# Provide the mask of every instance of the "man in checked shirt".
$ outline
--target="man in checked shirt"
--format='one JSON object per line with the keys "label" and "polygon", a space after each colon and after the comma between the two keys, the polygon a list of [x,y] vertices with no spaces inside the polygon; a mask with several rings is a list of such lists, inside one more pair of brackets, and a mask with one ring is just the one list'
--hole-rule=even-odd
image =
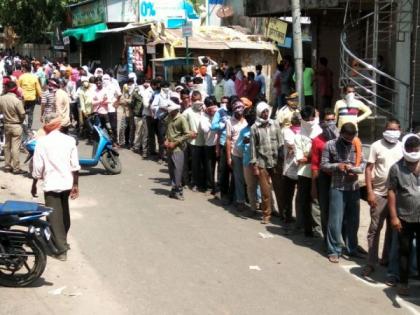
{"label": "man in checked shirt", "polygon": [[342,253],[343,242],[342,241],[342,227],[344,219],[346,235],[344,240],[348,255],[357,257],[361,256],[357,249],[358,245],[357,233],[359,226],[360,204],[360,196],[358,180],[358,174],[363,174],[365,167],[365,162],[362,157],[359,162],[353,140],[357,133],[356,126],[352,123],[344,123],[341,129],[339,138],[328,141],[323,151],[321,163],[321,170],[332,174],[330,192],[330,202],[329,206],[330,210],[327,232],[327,248],[329,261],[337,264]]}

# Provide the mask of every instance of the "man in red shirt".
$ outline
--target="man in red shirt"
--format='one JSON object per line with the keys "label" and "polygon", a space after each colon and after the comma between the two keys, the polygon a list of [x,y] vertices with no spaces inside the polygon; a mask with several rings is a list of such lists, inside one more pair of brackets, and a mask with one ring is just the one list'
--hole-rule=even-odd
{"label": "man in red shirt", "polygon": [[255,73],[253,72],[248,72],[248,77],[247,75],[248,82],[246,88],[245,94],[248,99],[255,104],[255,101],[260,91],[260,84],[256,81],[255,80]]}
{"label": "man in red shirt", "polygon": [[323,131],[320,135],[313,139],[312,146],[311,159],[312,181],[312,199],[314,203],[318,203],[321,213],[321,224],[324,240],[326,240],[329,208],[329,192],[331,181],[331,175],[324,172],[320,169],[321,158],[323,150],[327,142],[337,138],[338,134],[338,130],[336,126],[335,115],[331,108],[327,108],[321,114],[321,121],[320,125]]}

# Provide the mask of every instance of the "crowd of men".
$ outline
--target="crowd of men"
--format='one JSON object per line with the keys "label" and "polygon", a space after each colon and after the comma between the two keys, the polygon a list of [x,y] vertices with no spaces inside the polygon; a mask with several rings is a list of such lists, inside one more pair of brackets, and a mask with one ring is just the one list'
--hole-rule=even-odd
{"label": "crowd of men", "polygon": [[[304,77],[305,105],[300,106],[297,92],[293,92],[293,68],[289,57],[278,67],[273,81],[276,97],[272,107],[266,101],[266,81],[261,65],[256,65],[255,72],[244,73],[241,66],[229,67],[225,61],[217,68],[208,57],[203,57],[190,75],[184,75],[174,85],[160,77],[150,79],[129,73],[123,62],[116,70],[96,68],[92,75],[87,67],[75,68],[65,65],[23,61],[12,73],[4,73],[4,94],[0,99],[0,109],[5,114],[6,132],[6,152],[5,170],[21,174],[18,157],[20,138],[25,128],[31,130],[34,105],[41,101],[41,121],[54,130],[58,127],[51,113],[59,117],[61,133],[74,129],[82,136],[89,137],[89,116],[96,115],[112,137],[117,148],[124,147],[142,156],[168,165],[171,183],[170,199],[184,200],[184,189],[211,193],[221,199],[224,205],[233,204],[239,212],[249,211],[256,215],[262,211],[261,224],[268,224],[275,213],[287,225],[292,225],[297,233],[302,232],[306,238],[321,237],[324,241],[328,259],[332,263],[338,263],[341,256],[364,258],[365,254],[358,245],[360,202],[359,176],[365,174],[368,202],[371,208],[371,223],[369,228],[367,264],[362,275],[369,278],[379,263],[388,266],[387,285],[394,286],[400,282],[399,294],[408,294],[408,279],[413,271],[411,257],[415,242],[420,236],[420,136],[410,132],[403,136],[398,119],[388,119],[382,138],[371,144],[368,160],[364,157],[362,144],[358,136],[358,123],[372,114],[369,107],[357,99],[354,86],[345,86],[343,99],[338,100],[332,109],[332,75],[325,58],[321,58],[316,70],[305,66]],[[378,259],[380,233],[385,221],[387,226],[382,259]],[[318,83],[321,105],[316,108],[313,101],[313,86]],[[76,172],[79,167],[75,161],[67,171]],[[68,181],[68,194],[78,195]],[[41,179],[42,175],[38,169],[32,174]]]}

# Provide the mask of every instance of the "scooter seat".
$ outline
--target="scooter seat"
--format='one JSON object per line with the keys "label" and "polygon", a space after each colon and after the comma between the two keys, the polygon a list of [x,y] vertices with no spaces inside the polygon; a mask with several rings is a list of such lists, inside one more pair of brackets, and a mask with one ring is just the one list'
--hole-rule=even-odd
{"label": "scooter seat", "polygon": [[11,215],[21,215],[19,216],[28,215],[35,215],[40,214],[44,211],[43,206],[42,206],[37,203],[20,201],[6,201],[5,203],[1,204],[0,205],[0,216]]}

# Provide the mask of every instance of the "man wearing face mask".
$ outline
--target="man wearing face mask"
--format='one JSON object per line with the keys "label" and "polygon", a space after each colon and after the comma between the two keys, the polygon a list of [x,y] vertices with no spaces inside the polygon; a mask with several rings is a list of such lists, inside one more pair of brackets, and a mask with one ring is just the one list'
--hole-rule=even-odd
{"label": "man wearing face mask", "polygon": [[390,214],[392,228],[397,231],[399,235],[400,271],[400,285],[397,292],[401,295],[408,295],[409,258],[414,237],[416,238],[417,248],[417,267],[420,271],[420,232],[420,137],[414,134],[408,134],[402,139],[403,154],[403,158],[391,167],[389,174],[387,186],[388,190],[388,203]]}
{"label": "man wearing face mask", "polygon": [[336,126],[336,119],[332,109],[326,108],[321,114],[321,122],[320,126],[322,129],[322,133],[312,140],[311,158],[312,184],[311,194],[313,203],[318,203],[320,210],[321,226],[325,244],[326,243],[329,208],[329,191],[331,183],[331,174],[322,171],[320,166],[322,157],[322,153],[328,141],[336,139],[338,136],[338,130]]}
{"label": "man wearing face mask", "polygon": [[362,174],[365,168],[365,162],[362,156],[359,162],[353,141],[357,133],[356,126],[352,123],[345,123],[340,130],[340,138],[328,141],[322,153],[321,170],[331,174],[330,198],[329,207],[329,215],[327,233],[327,249],[329,262],[338,263],[342,252],[342,234],[343,222],[345,222],[345,229],[346,233],[345,242],[346,249],[349,256],[360,257],[360,254],[357,249],[358,245],[357,233],[359,227],[360,205],[360,196],[358,178],[358,174]]}
{"label": "man wearing face mask", "polygon": [[240,133],[248,124],[244,117],[244,112],[245,106],[241,100],[237,100],[232,104],[233,114],[230,120],[227,121],[226,126],[226,146],[227,164],[232,169],[233,173],[235,191],[234,196],[234,201],[238,211],[245,211],[245,181],[243,171],[243,166],[242,153],[236,145]]}
{"label": "man wearing face mask", "polygon": [[89,80],[86,76],[81,78],[82,85],[79,89],[79,94],[78,92],[79,98],[80,108],[83,124],[83,129],[82,133],[86,136],[88,136],[90,128],[88,127],[87,118],[91,115],[93,107],[93,91],[90,85]]}
{"label": "man wearing face mask", "polygon": [[334,110],[336,117],[339,130],[343,124],[350,122],[354,124],[357,129],[358,123],[369,117],[372,113],[371,109],[362,102],[355,98],[355,86],[349,85],[344,88],[345,98],[336,102]]}
{"label": "man wearing face mask", "polygon": [[273,186],[280,211],[282,202],[281,197],[281,173],[277,172],[278,154],[279,150],[283,143],[280,126],[276,121],[270,119],[270,108],[268,104],[264,102],[260,102],[257,107],[257,119],[255,123],[251,128],[251,137],[250,141],[251,153],[251,159],[250,164],[252,164],[254,169],[254,174],[258,176],[261,189],[263,218],[261,224],[269,224],[272,211],[271,192]]}
{"label": "man wearing face mask", "polygon": [[367,237],[368,241],[368,263],[363,272],[363,276],[369,276],[374,270],[378,261],[378,249],[381,230],[386,219],[387,221],[387,228],[382,255],[384,263],[388,263],[388,258],[392,235],[389,222],[389,212],[387,204],[387,198],[388,190],[386,184],[390,168],[402,158],[402,145],[399,140],[401,134],[399,121],[395,119],[391,119],[387,121],[386,129],[383,133],[383,139],[377,141],[372,144],[370,149],[370,153],[367,166],[365,172],[365,177],[368,196],[368,202],[371,208],[370,212],[371,216],[371,222],[369,228]]}
{"label": "man wearing face mask", "polygon": [[166,123],[164,121],[167,115],[167,111],[168,103],[170,99],[173,95],[172,91],[170,89],[170,84],[167,80],[161,83],[160,92],[154,98],[151,107],[154,114],[154,118],[157,119],[157,134],[159,149],[159,155],[160,163],[163,163],[164,159],[164,143],[165,127]]}
{"label": "man wearing face mask", "polygon": [[313,237],[313,226],[318,223],[318,217],[313,216],[311,212],[311,186],[312,182],[311,175],[312,177],[311,168],[311,156],[312,140],[321,134],[322,130],[315,118],[315,109],[311,106],[304,106],[300,113],[302,118],[301,123],[301,133],[295,137],[295,141],[296,159],[298,163],[298,173],[297,194],[299,197],[299,202],[296,208],[297,212],[297,217],[302,219],[303,222],[297,222],[298,227],[303,223],[305,237]]}
{"label": "man wearing face mask", "polygon": [[291,119],[294,113],[299,113],[300,109],[299,106],[299,98],[298,93],[295,92],[286,97],[287,105],[286,105],[282,107],[277,111],[276,118],[281,127],[282,128],[289,127],[291,124]]}
{"label": "man wearing face mask", "polygon": [[198,133],[199,126],[201,119],[203,115],[204,105],[200,92],[194,91],[192,94],[192,106],[184,111],[182,115],[185,117],[189,125],[189,129],[196,135],[189,142],[191,146],[192,164],[192,172],[191,187],[192,191],[198,191],[198,189],[203,189],[204,187],[203,175],[205,170],[204,160],[205,156],[205,139],[203,133]]}

